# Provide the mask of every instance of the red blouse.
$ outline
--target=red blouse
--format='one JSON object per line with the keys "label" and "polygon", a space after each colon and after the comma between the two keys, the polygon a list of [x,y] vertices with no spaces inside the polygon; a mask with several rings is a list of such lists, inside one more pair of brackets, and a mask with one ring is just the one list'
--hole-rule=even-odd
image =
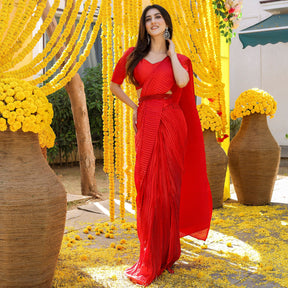
{"label": "red blouse", "polygon": [[[167,62],[168,65],[171,65],[171,61],[168,55],[162,60],[158,62],[154,63],[150,63],[148,60],[144,59],[140,60],[138,64],[135,68],[133,72],[134,78],[140,84],[136,88],[137,90],[143,87],[144,82],[149,78],[157,66],[163,62]],[[127,49],[116,65],[111,81],[120,85],[121,85],[126,77],[126,66],[127,58],[134,49],[134,47],[129,47],[131,48]],[[171,69],[167,69],[170,75],[166,78],[171,81],[171,84],[176,84],[175,81],[172,70]],[[159,94],[163,94],[167,93],[167,86],[161,87],[161,85],[157,87],[157,89]],[[182,66],[188,71],[188,61],[181,61]]]}

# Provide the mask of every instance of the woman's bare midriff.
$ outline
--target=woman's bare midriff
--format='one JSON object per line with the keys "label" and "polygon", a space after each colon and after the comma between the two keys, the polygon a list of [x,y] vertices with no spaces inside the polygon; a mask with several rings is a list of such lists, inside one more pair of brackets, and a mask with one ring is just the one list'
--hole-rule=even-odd
{"label": "woman's bare midriff", "polygon": [[[142,88],[141,88],[137,90],[137,95],[139,100],[141,94]],[[169,94],[167,95],[172,94],[172,92],[170,89],[169,91],[164,94]]]}

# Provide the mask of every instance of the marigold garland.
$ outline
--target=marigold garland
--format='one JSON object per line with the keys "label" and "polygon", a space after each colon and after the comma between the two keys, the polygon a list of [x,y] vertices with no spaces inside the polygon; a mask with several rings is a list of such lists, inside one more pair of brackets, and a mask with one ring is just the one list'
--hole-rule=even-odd
{"label": "marigold garland", "polygon": [[[194,78],[195,94],[203,98],[209,98],[214,100],[210,104],[217,112],[221,112],[222,128],[218,133],[223,136],[225,132],[227,122],[226,118],[225,105],[224,84],[220,81],[222,77],[221,70],[220,41],[220,36],[218,26],[218,21],[213,9],[212,0],[206,1],[191,1],[191,7],[189,1],[181,0],[177,3],[174,1],[161,0],[159,4],[167,8],[173,20],[174,31],[173,35],[177,50],[181,53],[186,55],[192,60],[193,70],[196,76]],[[179,4],[182,9],[179,9]]]}
{"label": "marigold garland", "polygon": [[[68,0],[66,7],[63,12],[53,34],[43,51],[36,56],[31,62],[24,66],[19,69],[6,73],[6,75],[17,75],[22,78],[26,78],[32,75],[34,75],[39,71],[47,66],[47,65],[59,51],[68,36],[75,21],[77,16],[77,12],[82,2],[79,0],[75,3],[75,9],[72,13],[68,23],[67,24],[64,31],[61,36],[58,42],[56,41],[59,37],[67,18],[69,11],[73,4],[73,0]],[[47,74],[50,76],[51,72],[48,71],[36,80],[33,84],[36,84],[41,82]],[[63,61],[57,61],[58,63],[51,68],[50,71],[55,69],[59,68]],[[41,30],[46,27],[41,27],[39,31],[43,34],[45,31]],[[48,24],[49,25],[54,15],[50,15],[53,16]],[[50,52],[49,56],[46,55]],[[56,13],[57,6],[55,11]]]}
{"label": "marigold garland", "polygon": [[[52,68],[32,80],[31,84],[37,84],[51,77],[52,79],[43,85],[40,90],[47,95],[63,87],[76,73],[86,59],[95,41],[101,23],[103,28],[102,38],[103,50],[103,116],[104,146],[104,171],[109,173],[110,191],[111,221],[114,217],[114,181],[115,171],[120,183],[119,192],[121,202],[120,211],[121,218],[124,222],[124,207],[125,197],[132,201],[132,207],[136,209],[136,191],[133,179],[135,160],[134,131],[132,125],[132,110],[121,103],[112,96],[108,87],[111,79],[113,62],[116,63],[126,49],[134,45],[137,39],[139,19],[142,12],[142,0],[113,0],[113,27],[112,18],[111,0],[103,0],[100,7],[99,14],[87,45],[81,54],[80,51],[89,32],[98,0],[85,0],[84,9],[74,33],[67,43],[71,29],[77,16],[81,1],[77,0],[68,22],[66,20],[73,1],[68,0],[56,29],[43,51],[25,66],[18,69],[14,68],[16,64],[21,62],[32,50],[49,25],[60,1],[55,0],[46,19],[27,46],[23,48],[23,43],[34,29],[44,7],[45,1],[36,2],[32,0],[25,1],[19,0],[17,8],[12,7],[13,1],[4,1],[0,11],[0,35],[2,35],[0,49],[0,77],[26,78],[35,74],[42,70],[62,48],[65,42],[65,48],[61,56]],[[207,1],[201,0],[197,2],[184,0],[174,1],[160,0],[156,2],[165,7],[171,14],[174,26],[174,41],[177,46],[177,51],[188,56],[193,61],[193,68],[196,75],[194,79],[196,95],[210,99],[210,106],[215,109],[222,119],[221,135],[225,132],[226,121],[224,95],[224,86],[221,82],[220,42],[217,17],[214,12],[211,0]],[[126,82],[123,85],[124,90],[131,99],[137,103],[137,97],[134,87]],[[8,97],[5,101],[5,106],[13,108],[13,101]],[[8,16],[12,11],[21,18],[12,17],[10,21]],[[2,127],[4,127],[4,120],[0,120]],[[62,67],[61,71],[57,70]]]}
{"label": "marigold garland", "polygon": [[[5,32],[0,45],[0,64],[0,78],[6,78],[13,77],[21,79],[25,79],[42,71],[52,59],[62,48],[68,37],[77,17],[82,1],[77,0],[68,22],[66,24],[66,19],[74,0],[68,0],[61,16],[58,24],[50,40],[42,52],[26,65],[18,69],[14,69],[15,65],[21,62],[27,54],[31,52],[51,22],[60,2],[59,0],[55,0],[50,10],[46,19],[30,42],[24,48],[23,45],[25,40],[35,28],[39,18],[46,4],[44,0],[38,2],[32,1],[19,1],[15,14],[20,17],[7,17],[13,10],[13,1],[4,2],[0,12],[0,23],[2,23],[0,30]],[[84,42],[89,31],[97,6],[98,1],[94,0],[87,0],[84,5],[84,9],[75,31],[66,46],[61,56],[52,68],[48,70],[42,75],[30,81],[34,85],[46,80],[50,77],[54,76],[50,82],[44,84],[41,89],[46,95],[51,94],[65,85],[76,73],[88,56],[97,36],[102,19],[101,13],[102,2],[100,8],[98,17],[88,42],[83,52],[79,55],[80,49],[84,46]],[[62,70],[58,73],[57,69],[62,66],[66,58],[68,59]],[[76,57],[79,57],[79,61],[74,65]],[[8,21],[12,22],[8,27]],[[79,41],[78,40],[81,31],[81,35]],[[65,23],[65,28],[63,29]]]}
{"label": "marigold garland", "polygon": [[[43,23],[40,28],[27,46],[16,56],[16,53],[12,52],[14,57],[12,61],[2,62],[6,64],[0,66],[0,72],[9,70],[9,69],[14,67],[18,63],[22,61],[26,56],[27,54],[31,52],[43,35],[47,29],[51,21],[55,14],[60,3],[60,0],[55,0],[52,7],[49,10],[47,17]],[[29,64],[29,66],[24,66],[17,70],[12,70],[11,76],[16,71],[18,75],[23,70],[30,69],[27,67],[34,67],[33,63],[37,64],[36,58],[39,57],[40,59],[44,57],[43,51],[45,50],[49,43],[48,43],[42,52],[35,57]],[[30,35],[29,31],[24,30],[22,34],[24,34],[23,38],[20,38],[17,42],[16,46],[10,51],[17,51],[21,49],[24,42],[26,38]],[[36,24],[34,22],[34,27],[31,23],[31,29],[34,29]],[[69,5],[69,1],[72,2],[71,0],[67,0],[67,5]],[[6,76],[10,76],[9,72],[7,72]],[[51,49],[52,45],[49,49]],[[48,49],[47,52],[48,54]]]}
{"label": "marigold garland", "polygon": [[235,102],[235,107],[231,114],[231,118],[235,120],[235,119],[255,113],[265,114],[270,116],[270,118],[273,118],[275,113],[277,109],[277,103],[274,99],[267,91],[261,90],[257,88],[253,88],[246,91],[242,92]]}

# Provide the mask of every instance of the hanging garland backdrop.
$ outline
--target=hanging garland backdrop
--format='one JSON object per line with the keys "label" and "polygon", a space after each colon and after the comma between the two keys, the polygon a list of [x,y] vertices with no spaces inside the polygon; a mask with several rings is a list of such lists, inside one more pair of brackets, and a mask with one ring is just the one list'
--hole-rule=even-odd
{"label": "hanging garland backdrop", "polygon": [[[27,80],[33,85],[42,84],[40,90],[46,95],[53,93],[67,84],[76,73],[86,59],[94,43],[101,24],[102,30],[103,108],[104,158],[104,170],[109,176],[110,204],[110,219],[114,221],[115,174],[119,180],[120,214],[123,223],[125,215],[125,199],[131,201],[134,211],[136,206],[136,191],[133,178],[135,159],[134,133],[132,125],[132,109],[126,106],[112,95],[109,88],[113,67],[125,50],[136,44],[139,22],[142,11],[142,0],[102,0],[98,11],[98,15],[92,33],[88,34],[96,13],[98,0],[75,0],[75,8],[69,13],[74,0],[68,0],[54,32],[43,51],[38,53],[32,60],[18,68],[24,58],[32,52],[50,24],[61,1],[55,0],[46,18],[38,30],[36,26],[46,6],[46,1],[22,0],[2,1],[0,15],[0,78],[11,78],[26,79],[34,75],[34,80]],[[172,17],[174,29],[174,41],[178,52],[187,55],[192,61],[195,75],[194,79],[196,95],[208,99],[211,107],[216,110],[222,121],[222,126],[217,135],[224,140],[226,124],[224,86],[221,80],[221,67],[219,21],[214,12],[212,0],[177,0],[173,1],[165,0],[153,1],[152,4],[156,3],[166,8]],[[125,81],[123,85],[124,90],[137,104],[137,96],[134,87]],[[84,4],[79,21],[71,38],[69,35],[77,17],[81,4]],[[42,72],[53,59],[55,55],[62,51],[61,56],[51,68]],[[27,44],[27,39],[31,36],[32,30],[35,34]],[[89,39],[84,48],[85,38]]]}
{"label": "hanging garland backdrop", "polygon": [[[132,207],[135,211],[136,190],[133,179],[135,159],[134,132],[132,126],[132,110],[113,97],[108,87],[112,76],[112,59],[115,65],[123,53],[130,47],[135,45],[138,32],[138,26],[142,10],[142,1],[114,0],[112,14],[113,24],[107,14],[103,19],[102,43],[103,47],[103,73],[104,77],[103,98],[104,144],[104,171],[109,174],[110,186],[110,219],[114,221],[114,172],[119,180],[120,214],[123,222],[125,210],[125,199],[132,201]],[[178,52],[187,55],[192,61],[195,75],[194,79],[196,95],[208,99],[211,107],[216,110],[222,121],[221,128],[218,132],[218,136],[221,140],[226,137],[226,123],[224,85],[221,81],[221,67],[219,21],[213,8],[212,1],[200,0],[196,1],[180,0],[174,1],[158,0],[150,2],[166,7],[172,18],[174,30],[173,37]],[[137,104],[137,99],[135,89],[125,81],[123,85],[125,91]],[[106,6],[110,6],[110,0],[105,0]]]}

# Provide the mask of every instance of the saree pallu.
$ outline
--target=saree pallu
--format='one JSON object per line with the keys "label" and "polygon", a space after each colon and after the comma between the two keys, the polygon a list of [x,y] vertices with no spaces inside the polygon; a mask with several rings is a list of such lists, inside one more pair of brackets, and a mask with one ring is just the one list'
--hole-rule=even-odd
{"label": "saree pallu", "polygon": [[179,231],[179,214],[180,204],[181,182],[184,166],[184,161],[187,132],[186,122],[183,113],[178,104],[173,102],[169,95],[153,95],[142,98],[147,98],[139,104],[137,124],[138,131],[135,139],[136,151],[135,181],[137,192],[137,228],[140,245],[140,256],[138,262],[132,267],[125,271],[126,275],[141,285],[148,285],[166,269],[172,273],[171,266],[177,261],[181,254]]}

